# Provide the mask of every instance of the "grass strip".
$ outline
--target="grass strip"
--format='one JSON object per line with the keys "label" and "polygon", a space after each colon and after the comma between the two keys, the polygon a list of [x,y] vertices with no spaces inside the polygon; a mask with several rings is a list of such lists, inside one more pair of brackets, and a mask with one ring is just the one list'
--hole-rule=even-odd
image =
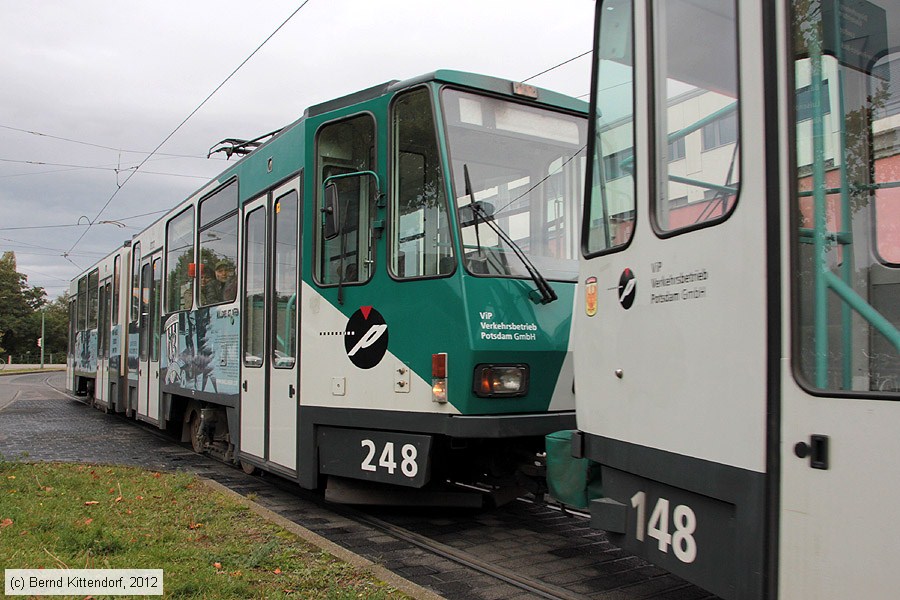
{"label": "grass strip", "polygon": [[246,505],[210,488],[195,476],[183,473],[158,473],[129,467],[7,461],[0,455],[0,568],[106,568],[163,569],[166,598],[253,598],[404,599],[409,597],[377,579],[367,570],[347,564],[254,513]]}

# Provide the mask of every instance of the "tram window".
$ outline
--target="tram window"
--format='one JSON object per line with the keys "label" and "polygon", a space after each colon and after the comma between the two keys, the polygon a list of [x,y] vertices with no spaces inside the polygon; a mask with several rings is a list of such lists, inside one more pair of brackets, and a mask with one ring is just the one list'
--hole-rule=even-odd
{"label": "tram window", "polygon": [[635,186],[633,72],[632,50],[633,38],[633,9],[631,0],[605,0],[597,11],[600,26],[599,45],[596,52],[595,105],[592,117],[594,150],[589,165],[590,188],[587,193],[585,211],[583,248],[586,254],[592,255],[627,245],[633,235],[635,214]]}
{"label": "tram window", "polygon": [[145,362],[148,358],[149,350],[149,333],[148,329],[150,325],[150,268],[151,268],[149,261],[141,267],[140,310],[141,314],[140,319],[140,326],[141,330],[140,337],[140,360]]}
{"label": "tram window", "polygon": [[436,137],[433,108],[426,87],[399,96],[392,106],[392,163],[391,246],[390,268],[393,275],[402,278],[426,277],[447,274],[454,270],[453,249],[441,163]]}
{"label": "tram window", "polygon": [[843,17],[814,4],[792,3],[795,121],[792,125],[795,194],[792,240],[794,361],[798,380],[810,389],[900,400],[900,224],[900,128],[897,116],[900,111],[900,54],[889,50],[900,47],[900,6],[897,2],[861,3],[867,18],[834,24]]}
{"label": "tram window", "polygon": [[87,319],[87,275],[79,279],[77,287],[77,331],[83,331],[86,329]]}
{"label": "tram window", "polygon": [[112,286],[112,295],[111,304],[112,316],[111,321],[112,325],[119,325],[119,307],[120,289],[121,267],[121,256],[116,256],[114,259],[114,272]]}
{"label": "tram window", "polygon": [[238,183],[235,178],[226,185],[200,201],[199,216],[200,226],[201,230],[212,223],[221,219],[225,216],[238,208]]}
{"label": "tram window", "polygon": [[150,361],[159,361],[161,335],[159,323],[160,319],[160,300],[162,288],[162,277],[161,258],[157,258],[153,260],[152,269],[152,283],[150,295],[150,320],[151,350]]}
{"label": "tram window", "polygon": [[870,94],[875,98],[873,116],[876,124],[876,154],[874,163],[875,191],[875,209],[873,215],[876,254],[884,264],[894,267],[900,267],[900,137],[900,129],[881,126],[891,119],[897,120],[900,113],[900,53],[891,53],[881,58],[873,69],[874,77],[870,78]]}
{"label": "tram window", "polygon": [[[734,208],[739,191],[740,173],[740,145],[736,6],[733,0],[657,0],[654,4],[654,37],[658,41],[655,60],[661,94],[656,98],[657,150],[656,162],[660,178],[655,199],[654,223],[658,231],[665,233],[691,229],[703,224],[724,220]],[[677,160],[670,152],[677,152],[683,142],[683,160]],[[686,196],[688,202],[674,203]]]}
{"label": "tram window", "polygon": [[245,262],[244,279],[244,287],[245,291],[242,316],[243,330],[244,365],[250,367],[262,367],[265,354],[265,341],[266,313],[265,309],[266,263],[267,250],[266,243],[266,212],[264,208],[259,208],[252,211],[247,215],[244,233],[244,258]]}
{"label": "tram window", "polygon": [[237,294],[237,270],[238,188],[237,179],[199,202],[199,306],[235,301]]}
{"label": "tram window", "polygon": [[130,306],[130,323],[137,323],[140,316],[140,274],[141,246],[139,242],[133,245],[132,258],[132,266],[131,270],[132,278],[132,288]]}
{"label": "tram window", "polygon": [[103,303],[105,314],[101,322],[104,333],[104,357],[109,357],[109,351],[111,331],[112,312],[110,305],[112,298],[112,285],[109,279],[105,285],[106,297],[106,302]]}
{"label": "tram window", "polygon": [[106,323],[107,311],[107,286],[100,284],[98,291],[98,333],[97,337],[98,343],[98,358],[103,358],[105,350],[107,322]]}
{"label": "tram window", "polygon": [[290,368],[294,366],[296,358],[297,334],[297,274],[298,224],[298,196],[296,191],[292,191],[274,200],[274,301],[272,305],[273,314],[272,351],[272,365],[277,368]]}
{"label": "tram window", "polygon": [[194,257],[194,216],[192,208],[188,208],[169,221],[166,228],[166,312],[172,312],[190,309],[193,304],[193,294],[195,270]]}
{"label": "tram window", "polygon": [[[372,276],[374,268],[374,250],[373,220],[375,216],[377,192],[373,178],[361,175],[332,180],[338,189],[340,235],[326,241],[324,234],[324,218],[320,221],[315,272],[316,278],[321,285],[335,285],[340,282],[348,283],[365,282]],[[317,154],[317,183],[316,187],[317,205],[320,210],[323,205],[324,199],[322,187],[327,178],[335,175],[356,173],[373,170],[375,163],[375,122],[369,114],[356,117],[324,126],[319,133],[316,142]],[[318,209],[315,214],[324,214]]]}
{"label": "tram window", "polygon": [[89,274],[87,284],[87,329],[91,330],[98,328],[98,320],[99,302],[98,298],[99,288],[99,271],[95,270]]}
{"label": "tram window", "polygon": [[572,281],[577,278],[577,237],[579,233],[580,203],[583,196],[587,123],[584,118],[513,101],[444,88],[441,97],[460,234],[460,241],[465,253],[464,267],[472,274],[482,276],[530,277],[528,269],[518,255],[521,251],[548,280]]}
{"label": "tram window", "polygon": [[69,327],[68,350],[68,354],[70,358],[73,358],[75,353],[75,340],[77,329],[77,305],[76,300],[72,299],[69,304]]}

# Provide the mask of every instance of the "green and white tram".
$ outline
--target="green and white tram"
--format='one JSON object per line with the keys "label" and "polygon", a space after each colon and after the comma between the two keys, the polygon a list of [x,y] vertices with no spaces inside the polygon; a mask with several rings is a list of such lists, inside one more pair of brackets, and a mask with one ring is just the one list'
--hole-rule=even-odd
{"label": "green and white tram", "polygon": [[889,562],[900,554],[900,467],[900,146],[900,2],[884,0],[802,0],[765,2],[728,0],[598,0],[589,161],[579,293],[574,318],[578,431],[573,438],[574,453],[601,464],[603,497],[590,502],[593,525],[610,531],[618,544],[725,598],[895,598],[900,578]]}
{"label": "green and white tram", "polygon": [[[116,319],[101,319],[102,327],[116,332],[119,371],[106,379],[96,361],[98,332],[95,317],[77,321],[72,334],[72,363],[78,368],[77,346],[84,345],[84,368],[71,369],[70,389],[90,394],[102,385],[107,404],[163,428],[175,428],[200,451],[212,451],[249,469],[262,468],[290,477],[306,488],[321,487],[327,477],[327,494],[338,501],[370,501],[375,489],[436,488],[447,479],[511,486],[533,471],[546,433],[574,425],[573,361],[570,344],[586,160],[587,103],[535,87],[453,71],[442,71],[403,82],[394,81],[306,109],[304,116],[261,145],[233,142],[227,152],[251,152],[104,261],[102,282],[118,281],[119,288],[98,297]],[[92,268],[73,282],[75,315],[96,315],[95,289],[100,283]]]}

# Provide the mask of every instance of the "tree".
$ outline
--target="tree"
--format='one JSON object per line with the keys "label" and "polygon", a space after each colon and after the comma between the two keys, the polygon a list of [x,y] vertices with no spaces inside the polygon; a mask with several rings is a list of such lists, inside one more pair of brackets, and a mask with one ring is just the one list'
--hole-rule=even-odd
{"label": "tree", "polygon": [[46,303],[46,294],[42,287],[28,287],[27,276],[16,271],[17,266],[14,252],[6,251],[0,257],[0,338],[3,344],[3,351],[12,354],[33,353],[37,352],[36,342],[40,334],[40,314],[36,312]]}
{"label": "tree", "polygon": [[[62,357],[66,354],[68,345],[69,311],[69,298],[67,292],[44,306],[44,350],[47,357],[51,355],[58,358]],[[40,329],[40,314],[37,314],[38,327]]]}

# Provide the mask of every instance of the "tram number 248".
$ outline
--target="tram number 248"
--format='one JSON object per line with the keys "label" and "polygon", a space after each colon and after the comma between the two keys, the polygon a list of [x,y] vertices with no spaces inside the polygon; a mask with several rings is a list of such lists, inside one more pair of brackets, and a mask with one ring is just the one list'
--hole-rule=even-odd
{"label": "tram number 248", "polygon": [[[632,507],[636,509],[636,525],[635,536],[638,541],[642,542],[648,537],[656,539],[658,543],[657,548],[664,553],[668,553],[670,545],[676,558],[685,563],[693,563],[697,556],[697,544],[693,535],[697,525],[697,519],[694,511],[688,505],[678,504],[670,513],[670,503],[668,499],[659,498],[650,515],[649,521],[646,517],[647,511],[647,497],[646,492],[640,491],[631,496]],[[670,515],[674,525],[674,532],[670,534]]]}
{"label": "tram number 248", "polygon": [[[360,446],[368,451],[361,465],[361,470],[366,471],[377,472],[379,468],[385,468],[390,475],[394,474],[398,466],[395,456],[395,446],[393,442],[386,441],[376,465],[375,458],[377,451],[376,443],[369,439],[363,439]],[[418,473],[419,468],[416,461],[418,454],[417,448],[412,444],[404,444],[400,450],[399,456],[400,460],[399,467],[403,475],[409,478],[414,478]]]}

